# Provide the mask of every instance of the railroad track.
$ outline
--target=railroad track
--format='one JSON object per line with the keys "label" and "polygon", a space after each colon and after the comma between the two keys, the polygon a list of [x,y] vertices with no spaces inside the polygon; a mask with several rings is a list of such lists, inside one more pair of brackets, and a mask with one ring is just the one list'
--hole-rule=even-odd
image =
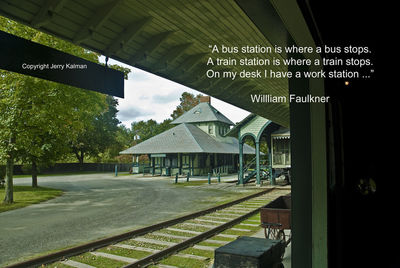
{"label": "railroad track", "polygon": [[[271,188],[228,203],[149,226],[119,235],[103,239],[43,256],[23,262],[8,266],[5,268],[34,267],[42,267],[46,265],[50,267],[74,267],[78,268],[107,267],[146,267],[152,265],[152,267],[177,267],[172,265],[158,264],[159,261],[171,256],[185,260],[206,261],[211,258],[216,248],[236,239],[240,235],[245,235],[259,228],[260,220],[246,220],[259,212],[260,207],[279,196],[289,193],[290,189]],[[98,260],[99,265],[92,261],[87,260]],[[201,251],[205,254],[197,254]]]}

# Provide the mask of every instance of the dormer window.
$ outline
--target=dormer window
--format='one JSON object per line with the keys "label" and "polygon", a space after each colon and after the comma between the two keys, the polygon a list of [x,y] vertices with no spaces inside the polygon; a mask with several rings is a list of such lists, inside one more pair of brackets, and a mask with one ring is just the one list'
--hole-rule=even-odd
{"label": "dormer window", "polygon": [[208,126],[208,132],[209,134],[213,134],[213,125],[211,124],[209,125]]}
{"label": "dormer window", "polygon": [[198,110],[195,110],[194,114],[200,114],[201,113],[201,109],[196,109]]}

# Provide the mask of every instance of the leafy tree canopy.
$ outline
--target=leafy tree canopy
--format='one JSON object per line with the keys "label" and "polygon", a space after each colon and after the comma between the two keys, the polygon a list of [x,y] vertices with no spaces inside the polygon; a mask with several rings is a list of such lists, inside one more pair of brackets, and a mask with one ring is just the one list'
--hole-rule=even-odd
{"label": "leafy tree canopy", "polygon": [[[47,163],[56,160],[70,151],[71,145],[82,144],[89,144],[82,137],[92,136],[91,142],[95,141],[99,144],[95,146],[91,143],[89,155],[99,151],[111,143],[112,133],[117,131],[119,122],[116,118],[117,108],[117,100],[106,95],[20,74],[0,70],[0,162],[6,162],[7,173],[5,202],[9,203],[13,202],[12,187],[12,168],[15,160],[31,163],[33,168],[38,163]],[[0,16],[0,29],[23,38],[34,41],[93,62],[98,63],[99,54],[87,50],[75,45],[43,33]],[[127,75],[130,69],[117,66],[109,66],[121,70]]]}
{"label": "leafy tree canopy", "polygon": [[179,117],[183,114],[188,111],[192,108],[196,106],[200,102],[200,98],[202,95],[203,94],[199,94],[195,96],[194,94],[186,92],[183,92],[180,98],[180,103],[175,109],[170,116],[174,120]]}

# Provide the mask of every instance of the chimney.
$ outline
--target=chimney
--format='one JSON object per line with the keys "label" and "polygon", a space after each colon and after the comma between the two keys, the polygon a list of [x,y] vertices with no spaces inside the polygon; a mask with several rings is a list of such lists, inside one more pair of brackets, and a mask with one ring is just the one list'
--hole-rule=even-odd
{"label": "chimney", "polygon": [[209,103],[210,105],[211,103],[211,97],[209,96],[201,96],[200,99],[200,103],[205,102]]}

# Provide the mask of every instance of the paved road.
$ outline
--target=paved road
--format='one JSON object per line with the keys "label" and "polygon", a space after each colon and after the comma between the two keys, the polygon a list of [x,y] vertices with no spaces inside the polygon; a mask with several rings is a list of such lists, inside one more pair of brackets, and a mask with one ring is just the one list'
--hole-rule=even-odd
{"label": "paved road", "polygon": [[[39,186],[51,187],[65,190],[64,195],[50,201],[16,210],[0,213],[0,266],[12,262],[47,251],[59,249],[135,229],[202,209],[211,205],[199,202],[220,196],[227,191],[214,189],[185,187],[178,187],[172,184],[173,179],[169,180],[156,178],[140,178],[136,176],[116,176],[109,174],[76,175],[72,176],[56,176],[39,178]],[[30,178],[15,179],[15,185],[30,185]]]}

